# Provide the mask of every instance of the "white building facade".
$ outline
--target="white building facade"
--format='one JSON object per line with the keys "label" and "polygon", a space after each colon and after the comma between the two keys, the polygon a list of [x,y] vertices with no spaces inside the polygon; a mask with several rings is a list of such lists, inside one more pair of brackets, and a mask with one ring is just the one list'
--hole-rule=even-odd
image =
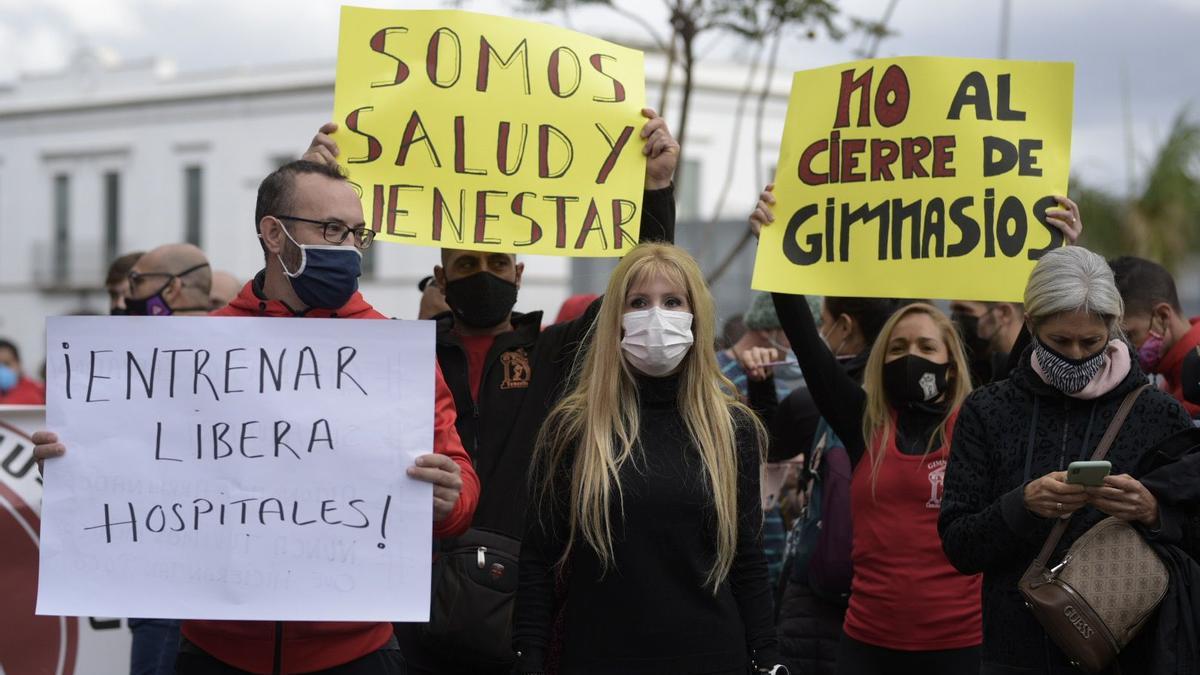
{"label": "white building facade", "polygon": [[[82,52],[64,72],[22,79],[0,92],[0,334],[21,346],[26,370],[36,374],[44,352],[44,317],[71,312],[108,312],[102,278],[115,255],[185,240],[202,246],[215,268],[248,279],[262,266],[262,253],[254,237],[254,208],[258,182],[275,167],[301,154],[318,127],[332,115],[334,64],[300,64],[259,69],[182,74],[159,62],[115,66],[91,52]],[[684,154],[685,170],[678,191],[681,228],[691,227],[690,239],[704,230],[725,184],[735,113],[748,76],[745,67],[721,64],[703,67],[694,100]],[[414,318],[418,307],[417,282],[438,263],[437,249],[382,243],[373,247],[362,288],[369,301],[390,317]],[[786,104],[787,77],[778,77],[773,84],[762,127],[764,167],[738,159],[724,216],[742,221],[758,191],[757,178],[775,162]],[[602,287],[603,278],[582,278],[573,283],[570,259],[529,256],[517,310],[546,310],[548,322],[571,291]],[[746,101],[737,155],[753,157],[753,94]],[[657,104],[664,63],[648,54],[647,90],[651,105]],[[584,277],[602,268],[575,265]],[[688,226],[684,220],[706,221]]]}

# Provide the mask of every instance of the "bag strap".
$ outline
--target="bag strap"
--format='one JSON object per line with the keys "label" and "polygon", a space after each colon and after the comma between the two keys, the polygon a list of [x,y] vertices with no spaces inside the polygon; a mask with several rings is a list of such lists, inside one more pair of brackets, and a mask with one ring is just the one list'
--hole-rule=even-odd
{"label": "bag strap", "polygon": [[[1104,459],[1115,440],[1139,396],[1149,385],[1145,384],[1128,394],[1117,411],[1095,451],[1092,456],[1092,460],[1096,461]],[[1044,567],[1063,536],[1071,518],[1070,514],[1065,518],[1059,518],[1049,534],[1039,554],[1029,569],[1035,570],[1039,573]]]}

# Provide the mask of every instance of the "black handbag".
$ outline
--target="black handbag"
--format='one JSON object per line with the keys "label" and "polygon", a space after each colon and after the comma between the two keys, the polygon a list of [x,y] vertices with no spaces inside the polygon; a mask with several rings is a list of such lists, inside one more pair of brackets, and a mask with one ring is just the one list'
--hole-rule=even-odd
{"label": "black handbag", "polygon": [[500,533],[473,527],[460,537],[443,541],[440,554],[433,566],[430,622],[423,629],[423,639],[431,649],[464,664],[482,667],[494,667],[515,662],[515,656],[511,644],[512,615],[518,583],[518,568],[520,541]]}

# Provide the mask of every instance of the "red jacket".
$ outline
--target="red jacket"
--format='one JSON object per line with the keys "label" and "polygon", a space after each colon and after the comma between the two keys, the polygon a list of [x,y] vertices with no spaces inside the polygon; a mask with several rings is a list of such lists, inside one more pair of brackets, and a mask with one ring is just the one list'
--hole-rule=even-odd
{"label": "red jacket", "polygon": [[1163,375],[1167,391],[1183,404],[1189,415],[1193,417],[1200,417],[1200,406],[1184,400],[1183,391],[1182,370],[1183,362],[1187,355],[1200,344],[1200,317],[1191,319],[1191,328],[1188,333],[1178,339],[1163,357],[1159,367],[1159,372]]}
{"label": "red jacket", "polygon": [[[386,622],[319,622],[211,621],[187,620],[182,623],[182,633],[187,639],[212,656],[235,667],[256,673],[300,673],[326,669],[353,661],[386,645],[392,636],[393,626]],[[479,495],[479,483],[470,459],[463,447],[455,427],[456,415],[453,399],[438,367],[436,373],[434,440],[435,452],[451,456],[460,467],[463,486],[460,497],[449,517],[433,527],[435,537],[454,536],[465,532],[470,525]],[[357,292],[343,308],[334,311],[314,308],[302,313],[293,312],[285,303],[264,299],[256,292],[256,279],[248,283],[230,304],[213,312],[211,316],[242,316],[383,319],[387,318],[375,310]],[[275,664],[276,640],[281,640],[280,663]]]}
{"label": "red jacket", "polygon": [[22,375],[15,386],[7,392],[0,393],[0,405],[45,405],[45,390],[43,385]]}

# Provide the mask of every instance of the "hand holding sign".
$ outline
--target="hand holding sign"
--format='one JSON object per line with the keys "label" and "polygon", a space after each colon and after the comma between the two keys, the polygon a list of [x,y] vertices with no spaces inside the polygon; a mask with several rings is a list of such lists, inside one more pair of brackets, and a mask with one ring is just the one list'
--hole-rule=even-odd
{"label": "hand holding sign", "polygon": [[645,189],[654,190],[670,187],[679,157],[680,147],[668,130],[665,120],[652,108],[643,108],[641,112],[649,121],[643,127],[640,135],[644,142],[643,153],[647,158]]}
{"label": "hand holding sign", "polygon": [[55,431],[35,434],[36,459],[60,458],[46,466],[38,608],[42,614],[164,616],[187,618],[266,620],[427,620],[429,604],[429,551],[433,519],[446,519],[459,499],[462,483],[458,465],[448,457],[424,454],[433,440],[433,326],[427,322],[365,321],[348,333],[340,322],[274,318],[194,318],[184,322],[124,317],[56,317],[48,320],[48,423]]}
{"label": "hand holding sign", "polygon": [[[676,170],[681,147],[671,134],[664,119],[652,108],[643,108],[641,114],[649,120],[642,128],[640,136],[643,142],[642,152],[647,158],[645,184],[645,190],[663,189],[670,186]],[[330,134],[337,133],[338,127],[337,122],[327,122],[321,126],[301,159],[323,164],[336,165],[341,150]]]}
{"label": "hand holding sign", "polygon": [[459,11],[387,10],[342,7],[334,113],[338,128],[325,127],[314,141],[314,154],[324,160],[339,158],[361,196],[368,223],[383,240],[460,249],[576,256],[620,256],[636,243],[643,187],[667,187],[679,150],[656,115],[647,115],[643,152],[637,152],[636,135],[645,94],[642,53],[589,36],[533,22]]}
{"label": "hand holding sign", "polygon": [[411,478],[430,483],[434,486],[433,495],[433,521],[438,522],[445,520],[451,513],[460,496],[463,486],[460,467],[448,456],[436,454],[426,454],[417,458],[413,466],[407,468],[407,475]]}
{"label": "hand holding sign", "polygon": [[[1052,195],[1061,207],[1047,210],[1047,221],[1061,232],[1067,245],[1075,245],[1083,230],[1083,222],[1078,206],[1074,201],[1063,195]],[[768,184],[760,195],[757,203],[748,220],[750,231],[755,238],[759,237],[763,228],[775,222],[774,208],[776,201],[774,194],[774,184]]]}
{"label": "hand holding sign", "polygon": [[1069,170],[1070,110],[1071,64],[926,58],[874,59],[795,74],[775,184],[783,228],[771,228],[760,240],[753,287],[764,290],[841,296],[944,297],[948,294],[980,300],[1019,301],[1029,272],[1040,257],[1078,233],[1078,214],[1053,193],[1064,194]]}

